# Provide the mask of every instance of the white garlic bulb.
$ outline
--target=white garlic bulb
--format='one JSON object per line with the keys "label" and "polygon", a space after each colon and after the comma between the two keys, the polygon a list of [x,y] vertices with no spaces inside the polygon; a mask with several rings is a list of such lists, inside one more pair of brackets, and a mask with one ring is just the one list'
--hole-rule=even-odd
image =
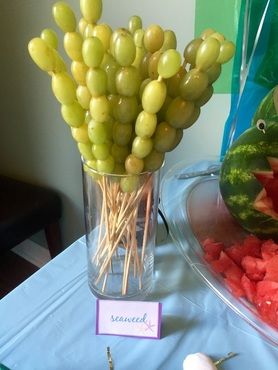
{"label": "white garlic bulb", "polygon": [[189,354],[184,360],[183,365],[183,370],[217,370],[217,368],[214,364],[210,357],[202,353],[197,353],[193,354]]}

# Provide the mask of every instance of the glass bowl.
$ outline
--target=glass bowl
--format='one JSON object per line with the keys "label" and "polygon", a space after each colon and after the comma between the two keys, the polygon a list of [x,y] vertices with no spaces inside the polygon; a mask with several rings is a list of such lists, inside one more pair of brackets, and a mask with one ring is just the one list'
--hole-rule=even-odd
{"label": "glass bowl", "polygon": [[162,210],[169,226],[170,233],[180,252],[191,267],[204,281],[217,296],[238,315],[253,327],[272,343],[278,345],[278,331],[260,319],[257,313],[256,308],[243,298],[235,298],[226,286],[220,275],[215,273],[205,260],[201,242],[209,237],[217,241],[221,241],[226,245],[241,241],[248,234],[236,222],[229,213],[221,197],[219,190],[219,171],[221,163],[217,160],[207,159],[191,163],[181,162],[169,170],[163,177],[161,184],[161,202]]}

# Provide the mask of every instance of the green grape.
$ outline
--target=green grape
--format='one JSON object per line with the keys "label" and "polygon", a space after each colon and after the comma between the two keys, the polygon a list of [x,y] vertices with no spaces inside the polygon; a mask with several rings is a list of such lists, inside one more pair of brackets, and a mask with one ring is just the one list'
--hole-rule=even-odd
{"label": "green grape", "polygon": [[87,110],[85,113],[85,122],[88,126],[89,122],[93,119],[92,118],[89,111]]}
{"label": "green grape", "polygon": [[92,147],[92,152],[94,156],[97,160],[104,160],[109,157],[110,151],[110,145],[106,143],[101,143],[103,144],[93,144]]}
{"label": "green grape", "polygon": [[182,67],[180,67],[179,71],[173,76],[166,81],[167,87],[167,94],[172,98],[179,96],[179,88],[181,80],[185,74],[186,72],[186,70]]}
{"label": "green grape", "polygon": [[64,48],[67,54],[71,60],[82,62],[83,61],[82,52],[83,37],[77,32],[66,32],[64,36]]}
{"label": "green grape", "polygon": [[92,35],[93,36],[97,37],[102,43],[105,51],[106,51],[109,49],[110,45],[110,39],[112,35],[113,32],[111,28],[108,24],[104,23],[102,23],[94,26],[93,30]]}
{"label": "green grape", "polygon": [[138,189],[139,185],[139,177],[136,175],[130,175],[122,178],[121,179],[120,184],[121,190],[125,193],[130,193],[134,192]]}
{"label": "green grape", "polygon": [[138,136],[134,138],[132,145],[132,154],[133,154],[138,158],[142,159],[148,155],[151,151],[153,147],[153,143],[152,139]]}
{"label": "green grape", "polygon": [[91,97],[92,97],[90,92],[87,86],[79,85],[76,90],[76,96],[78,101],[82,107],[83,108],[87,110],[89,109]]}
{"label": "green grape", "polygon": [[90,23],[88,23],[85,29],[83,37],[85,39],[92,37],[93,37],[93,32],[95,25]]}
{"label": "green grape", "polygon": [[176,129],[166,122],[162,122],[157,125],[156,133],[155,131],[154,138],[154,149],[159,152],[166,152],[170,150],[174,143],[176,138]]}
{"label": "green grape", "polygon": [[107,120],[104,124],[106,129],[107,137],[107,141],[105,142],[110,142],[112,146],[113,140],[113,130],[114,120],[111,116],[109,120]]}
{"label": "green grape", "polygon": [[117,120],[124,124],[133,122],[137,116],[138,112],[138,106],[137,99],[135,96],[131,97],[127,97],[121,96],[118,100],[116,104],[114,106],[113,114],[116,120]]}
{"label": "green grape", "polygon": [[115,163],[114,169],[114,173],[120,175],[122,175],[126,173],[124,164],[120,163]]}
{"label": "green grape", "polygon": [[197,51],[196,58],[196,67],[200,70],[205,71],[213,65],[216,61],[219,55],[220,49],[220,44],[218,40],[214,38],[208,37],[201,44]]}
{"label": "green grape", "polygon": [[165,154],[161,152],[159,152],[154,149],[153,149],[149,155],[145,158],[144,159],[144,171],[150,171],[152,172],[158,170],[162,166],[164,162]]}
{"label": "green grape", "polygon": [[112,115],[115,119],[116,105],[117,105],[120,98],[120,96],[115,94],[109,94],[107,97],[107,98],[109,102],[110,108],[110,112],[112,112]]}
{"label": "green grape", "polygon": [[224,35],[218,32],[213,32],[215,33],[212,33],[209,37],[215,38],[216,39],[221,43],[225,41],[225,39]]}
{"label": "green grape", "polygon": [[115,78],[116,87],[118,94],[129,97],[134,96],[138,94],[141,82],[141,80],[139,72],[134,66],[129,66],[127,67],[123,67],[118,70],[116,74],[116,80]]}
{"label": "green grape", "polygon": [[78,23],[78,29],[81,35],[84,36],[85,31],[86,27],[88,24],[88,23],[83,17],[81,18],[80,19]]}
{"label": "green grape", "polygon": [[211,84],[215,82],[219,77],[221,73],[221,68],[222,70],[221,64],[217,63],[214,63],[209,69],[207,69],[206,73],[208,77],[208,84]]}
{"label": "green grape", "polygon": [[164,32],[162,28],[158,25],[153,24],[149,26],[145,29],[144,36],[144,46],[147,51],[151,53],[153,53],[161,48],[163,44],[164,40]]}
{"label": "green grape", "polygon": [[162,106],[165,100],[167,92],[166,84],[162,81],[156,80],[152,80],[152,81],[148,83],[144,89],[142,96],[142,105],[144,110],[149,113],[157,113],[160,109]]}
{"label": "green grape", "polygon": [[54,55],[55,60],[53,72],[55,73],[64,72],[62,71],[67,71],[67,68],[65,63],[62,57],[61,57],[56,49],[52,49],[52,51]]}
{"label": "green grape", "polygon": [[147,85],[151,80],[151,78],[147,77],[149,78],[144,79],[141,83],[139,91],[139,96],[140,100],[142,100],[142,96],[145,88]]}
{"label": "green grape", "polygon": [[143,80],[149,77],[149,70],[148,72],[149,61],[152,55],[151,53],[147,52],[143,57],[139,69],[140,67],[140,70],[141,76]]}
{"label": "green grape", "polygon": [[143,43],[144,35],[144,30],[142,29],[137,29],[134,34],[133,36],[134,42],[136,47],[143,48],[144,46],[144,41]]}
{"label": "green grape", "polygon": [[121,163],[121,164],[125,163],[126,157],[129,155],[130,151],[129,147],[127,145],[125,146],[121,146],[115,143],[114,143],[111,148],[111,154],[114,158],[116,163]]}
{"label": "green grape", "polygon": [[106,73],[107,79],[107,91],[111,94],[115,94],[117,93],[116,82],[116,74],[119,68],[118,64],[115,60],[112,55],[105,53],[101,67]]}
{"label": "green grape", "polygon": [[157,68],[158,68],[158,73],[161,77],[166,79],[171,77],[173,76],[179,71],[181,63],[181,57],[179,52],[174,49],[167,49],[162,55],[159,60]]}
{"label": "green grape", "polygon": [[176,134],[174,142],[173,141],[171,148],[167,151],[171,151],[173,150],[178,146],[181,141],[183,137],[183,129],[181,128],[176,130]]}
{"label": "green grape", "polygon": [[86,75],[89,68],[82,62],[73,61],[71,64],[71,72],[76,82],[80,85],[86,85]]}
{"label": "green grape", "polygon": [[144,166],[144,162],[141,158],[135,157],[137,156],[133,154],[129,154],[125,161],[125,169],[127,173],[132,174],[134,175],[139,174],[143,171]]}
{"label": "green grape", "polygon": [[186,129],[192,126],[198,119],[200,115],[201,111],[199,106],[195,106],[193,112],[191,116],[188,120],[186,124],[183,128],[184,129]]}
{"label": "green grape", "polygon": [[76,20],[75,15],[73,11],[69,5],[65,2],[63,1],[59,1],[54,4],[52,8],[52,13],[55,21],[59,28],[64,32],[71,32],[75,31],[76,27]]}
{"label": "green grape", "polygon": [[160,50],[163,52],[169,49],[176,49],[177,45],[177,41],[175,33],[171,30],[165,30],[164,33],[164,41],[162,46]]}
{"label": "green grape", "polygon": [[216,61],[218,63],[223,64],[229,61],[233,56],[235,52],[235,46],[233,42],[225,40],[221,45],[219,55]]}
{"label": "green grape", "polygon": [[182,79],[180,85],[180,94],[183,99],[191,101],[199,98],[208,86],[208,77],[206,73],[201,71],[197,69],[193,69],[188,72],[185,75]]}
{"label": "green grape", "polygon": [[143,110],[144,111],[141,111],[136,120],[135,127],[135,132],[137,136],[144,138],[149,138],[154,134],[157,124],[157,118],[156,114],[154,114],[148,113]]}
{"label": "green grape", "polygon": [[48,46],[53,48],[56,49],[58,48],[58,39],[57,35],[55,31],[49,28],[47,28],[42,31],[40,36],[48,45]]}
{"label": "green grape", "polygon": [[98,122],[92,119],[89,123],[88,126],[88,136],[91,142],[98,145],[103,144],[107,142],[107,130],[105,124],[103,123]]}
{"label": "green grape", "polygon": [[140,17],[136,15],[132,16],[131,16],[128,23],[128,29],[131,34],[134,34],[138,29],[142,29],[142,21]]}
{"label": "green grape", "polygon": [[215,30],[211,28],[210,28],[203,30],[200,37],[204,40],[210,36],[215,33]]}
{"label": "green grape", "polygon": [[131,124],[124,124],[119,122],[115,122],[113,126],[113,139],[114,143],[121,146],[125,146],[128,145],[131,139],[132,135],[133,128]]}
{"label": "green grape", "polygon": [[51,72],[54,70],[56,61],[55,58],[54,49],[50,47],[49,46],[46,41],[38,37],[36,37],[31,40],[28,44],[28,50],[31,57],[37,66],[44,71]]}
{"label": "green grape", "polygon": [[85,117],[85,111],[77,101],[76,101],[69,105],[64,105],[64,103],[61,107],[61,113],[63,118],[67,124],[73,127],[80,127],[84,123]]}
{"label": "green grape", "polygon": [[102,14],[102,0],[80,0],[80,9],[84,19],[89,23],[96,23],[100,18]]}
{"label": "green grape", "polygon": [[82,54],[85,64],[89,67],[95,68],[100,66],[101,63],[104,55],[104,48],[101,41],[96,37],[90,37],[86,39],[85,39],[83,43],[82,50]]}
{"label": "green grape", "polygon": [[161,108],[157,114],[158,123],[159,122],[165,121],[166,115],[167,110],[173,99],[169,96],[167,95],[163,104]]}
{"label": "green grape", "polygon": [[77,143],[79,144],[77,144],[79,151],[84,159],[90,161],[88,160],[93,160],[95,159],[92,153],[92,148],[91,144]]}
{"label": "green grape", "polygon": [[114,52],[114,48],[116,40],[119,37],[117,36],[129,34],[129,31],[127,29],[123,28],[116,28],[118,29],[114,30],[111,36],[110,41],[110,48],[109,50],[112,56],[115,57]]}
{"label": "green grape", "polygon": [[97,171],[99,172],[111,174],[114,171],[115,163],[114,159],[110,154],[106,159],[102,160],[97,160]]}
{"label": "green grape", "polygon": [[204,105],[209,101],[213,94],[214,90],[212,85],[209,85],[198,99],[194,101],[195,106],[199,106],[200,107]]}
{"label": "green grape", "polygon": [[145,55],[145,51],[146,52],[144,48],[140,47],[136,47],[136,55],[134,60],[132,64],[132,66],[136,67],[139,71],[140,69],[140,67],[143,59]]}
{"label": "green grape", "polygon": [[189,64],[194,67],[195,67],[196,61],[196,55],[198,50],[200,46],[203,41],[202,38],[197,38],[193,40],[185,47],[183,55],[184,57],[184,62]]}
{"label": "green grape", "polygon": [[150,57],[148,63],[148,74],[151,79],[157,79],[159,76],[158,69],[158,65],[160,58],[163,53],[161,50],[154,52]]}
{"label": "green grape", "polygon": [[75,83],[69,75],[69,74],[65,72],[61,72],[59,73],[54,73],[52,76],[52,89],[54,94],[58,101],[62,104],[71,104],[75,101],[76,97],[76,85]]}
{"label": "green grape", "polygon": [[194,110],[194,105],[191,101],[186,101],[180,97],[175,97],[177,98],[173,99],[168,108],[166,114],[166,120],[169,124],[175,128],[184,128],[187,122],[192,114]]}
{"label": "green grape", "polygon": [[86,164],[83,168],[86,166],[87,166],[88,170],[89,168],[90,174],[93,178],[97,178],[98,180],[99,176],[99,175],[94,172],[90,171],[92,170],[97,171],[97,161],[96,159],[92,159],[90,160],[86,160]]}
{"label": "green grape", "polygon": [[93,97],[96,97],[101,96],[106,94],[107,88],[107,77],[105,71],[102,70],[104,69],[98,68],[90,68],[87,73],[86,78],[86,83],[89,90]]}
{"label": "green grape", "polygon": [[85,144],[89,144],[90,142],[88,134],[88,127],[86,123],[84,123],[84,124],[77,128],[73,127],[71,127],[71,132],[73,139],[77,142]]}
{"label": "green grape", "polygon": [[113,48],[115,60],[120,64],[118,65],[124,66],[128,66],[132,65],[136,55],[136,48],[132,37],[129,33],[125,32],[127,33],[120,33],[116,39]]}
{"label": "green grape", "polygon": [[106,122],[110,120],[110,104],[106,96],[102,95],[97,97],[92,97],[90,103],[90,111],[91,117],[95,120],[99,122]]}

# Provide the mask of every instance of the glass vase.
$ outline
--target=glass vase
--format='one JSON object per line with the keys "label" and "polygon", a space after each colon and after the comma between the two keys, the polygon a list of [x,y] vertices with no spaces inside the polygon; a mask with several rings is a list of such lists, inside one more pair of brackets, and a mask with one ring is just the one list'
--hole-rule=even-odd
{"label": "glass vase", "polygon": [[101,174],[91,168],[87,163],[83,163],[83,184],[84,206],[88,267],[88,283],[93,294],[102,299],[142,300],[151,291],[154,277],[154,251],[156,235],[159,183],[159,171],[142,173],[138,175],[125,175]]}

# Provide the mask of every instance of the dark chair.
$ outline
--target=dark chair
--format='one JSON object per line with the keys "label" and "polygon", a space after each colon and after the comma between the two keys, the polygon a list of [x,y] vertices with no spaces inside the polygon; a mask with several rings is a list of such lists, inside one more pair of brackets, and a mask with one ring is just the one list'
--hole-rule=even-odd
{"label": "dark chair", "polygon": [[9,178],[4,176],[0,176],[0,253],[7,251],[39,231],[44,229],[49,251],[52,258],[62,251],[62,247],[59,223],[61,215],[61,200],[58,194],[54,191],[50,189]]}

